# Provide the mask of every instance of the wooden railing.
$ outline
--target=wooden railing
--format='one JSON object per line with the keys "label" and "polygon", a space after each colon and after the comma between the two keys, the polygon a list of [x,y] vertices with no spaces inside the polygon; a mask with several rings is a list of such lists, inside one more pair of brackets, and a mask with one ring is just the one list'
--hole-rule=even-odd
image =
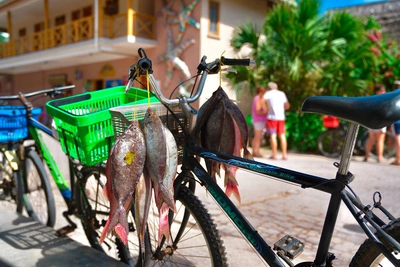
{"label": "wooden railing", "polygon": [[[94,38],[94,17],[90,16],[77,20],[39,32],[4,43],[0,43],[0,58],[10,57],[47,49],[78,42],[89,40]],[[127,13],[123,14],[122,13],[111,16],[104,15],[102,23],[98,24],[102,26],[101,31],[101,37],[112,38],[126,36],[128,32],[128,27],[131,27],[133,35],[145,38],[155,39],[155,26],[156,22],[154,17],[145,14],[133,13],[133,21],[132,25],[128,25]]]}

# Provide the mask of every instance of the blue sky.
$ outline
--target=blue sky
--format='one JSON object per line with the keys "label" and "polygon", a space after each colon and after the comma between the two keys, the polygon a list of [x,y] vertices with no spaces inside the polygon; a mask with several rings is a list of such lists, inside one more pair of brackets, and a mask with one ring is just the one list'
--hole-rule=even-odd
{"label": "blue sky", "polygon": [[386,0],[320,0],[320,5],[321,13],[325,12],[326,10],[334,8],[338,8],[357,5],[363,4],[367,4],[379,2],[386,2]]}

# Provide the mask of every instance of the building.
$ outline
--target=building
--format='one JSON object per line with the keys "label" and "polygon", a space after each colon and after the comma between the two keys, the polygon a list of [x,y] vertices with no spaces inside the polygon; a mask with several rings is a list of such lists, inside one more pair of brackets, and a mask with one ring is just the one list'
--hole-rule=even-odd
{"label": "building", "polygon": [[[129,66],[138,59],[138,48],[144,48],[148,57],[153,60],[154,75],[168,96],[178,83],[196,74],[199,61],[204,54],[210,60],[220,57],[223,52],[225,57],[236,57],[229,45],[234,27],[250,20],[261,26],[264,20],[270,1],[249,0],[245,1],[237,0],[113,0],[1,0],[0,5],[0,31],[9,33],[9,41],[0,43],[0,95],[15,94],[20,91],[26,92],[68,84],[75,84],[74,94],[126,84]],[[208,98],[219,85],[220,78],[211,76],[206,85],[207,92],[202,99]],[[229,87],[224,81],[223,86]],[[134,86],[141,86],[136,82]]]}
{"label": "building", "polygon": [[[367,4],[348,7],[343,9],[349,12],[358,17],[374,17],[377,21],[382,26],[382,30],[388,37],[390,39],[396,40],[399,45],[400,43],[400,1],[391,1],[379,2]],[[335,11],[336,9],[331,10]]]}

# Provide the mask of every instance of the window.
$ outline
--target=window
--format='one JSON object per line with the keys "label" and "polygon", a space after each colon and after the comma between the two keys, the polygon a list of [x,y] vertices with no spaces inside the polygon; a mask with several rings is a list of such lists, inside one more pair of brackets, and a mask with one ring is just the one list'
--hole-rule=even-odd
{"label": "window", "polygon": [[86,7],[85,6],[82,10],[83,14],[83,18],[84,17],[92,16],[92,7],[91,5]]}
{"label": "window", "polygon": [[219,35],[219,12],[220,6],[219,2],[211,1],[209,3],[209,35],[216,37],[220,36]]}
{"label": "window", "polygon": [[55,18],[55,25],[57,26],[65,24],[65,15],[62,15]]}
{"label": "window", "polygon": [[76,11],[72,11],[71,14],[71,19],[72,21],[80,19],[81,15],[81,10],[74,10]]}
{"label": "window", "polygon": [[25,37],[26,35],[26,28],[23,28],[19,30],[19,37]]}

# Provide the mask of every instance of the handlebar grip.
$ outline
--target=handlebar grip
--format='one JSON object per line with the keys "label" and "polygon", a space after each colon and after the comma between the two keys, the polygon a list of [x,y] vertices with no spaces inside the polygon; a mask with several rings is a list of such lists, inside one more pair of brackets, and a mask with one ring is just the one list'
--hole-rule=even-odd
{"label": "handlebar grip", "polygon": [[236,66],[253,66],[255,63],[255,61],[250,59],[231,59],[229,58],[221,57],[221,62],[223,65]]}

